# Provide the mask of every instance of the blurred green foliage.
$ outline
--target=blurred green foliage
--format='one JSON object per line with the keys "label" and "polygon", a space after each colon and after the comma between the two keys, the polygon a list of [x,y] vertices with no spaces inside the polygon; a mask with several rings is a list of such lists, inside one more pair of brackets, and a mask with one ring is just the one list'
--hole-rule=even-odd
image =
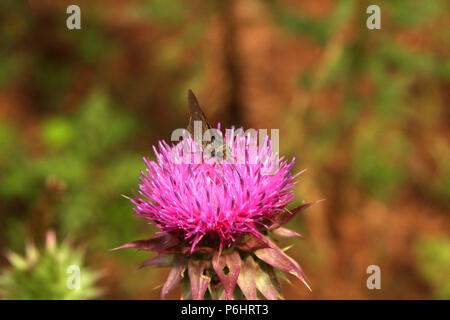
{"label": "blurred green foliage", "polygon": [[[303,2],[265,0],[274,19],[282,29],[292,36],[308,37],[322,53],[321,57],[299,74],[297,84],[305,102],[296,104],[299,110],[298,117],[287,115],[289,126],[301,128],[299,137],[291,142],[292,154],[297,150],[303,150],[302,160],[317,172],[319,188],[330,203],[332,220],[339,226],[339,217],[348,216],[352,210],[359,211],[359,205],[351,210],[347,206],[355,196],[354,189],[388,206],[401,201],[405,195],[425,201],[427,207],[434,207],[444,221],[448,221],[448,211],[450,184],[449,174],[450,158],[450,149],[446,135],[448,131],[448,105],[447,97],[449,75],[448,42],[450,35],[448,28],[442,27],[443,12],[449,11],[448,1],[390,1],[380,3],[382,24],[381,30],[369,31],[365,26],[367,15],[362,14],[372,2],[347,0],[333,2],[331,11],[327,14],[311,14]],[[414,249],[415,262],[421,274],[431,288],[433,297],[447,299],[450,286],[449,270],[448,239],[442,238],[419,239]],[[323,99],[315,99],[333,93],[339,97],[329,105],[323,105]]]}
{"label": "blurred green foliage", "polygon": [[363,184],[369,192],[378,198],[388,200],[399,187],[404,179],[404,173],[401,164],[407,161],[404,156],[408,153],[408,142],[403,134],[396,132],[383,132],[386,130],[378,121],[373,121],[365,127],[363,131],[357,137],[354,150],[354,162],[351,171],[357,181]]}
{"label": "blurred green foliage", "polygon": [[340,24],[350,16],[351,12],[355,5],[355,0],[341,0],[335,5],[335,9],[330,15],[323,17],[312,17],[309,15],[303,13],[292,5],[288,5],[282,1],[270,0],[263,0],[269,7],[270,11],[280,26],[282,28],[287,32],[296,35],[302,35],[310,37],[321,44],[325,44],[328,40],[333,30]]}
{"label": "blurred green foliage", "polygon": [[435,236],[425,236],[416,240],[414,247],[415,258],[417,262],[418,270],[422,277],[431,288],[435,297],[439,299],[450,299],[450,275],[448,271],[450,268],[450,238],[443,236],[439,237]]}
{"label": "blurred green foliage", "polygon": [[[31,202],[35,201],[47,177],[52,176],[67,185],[65,200],[57,207],[58,214],[57,218],[63,234],[90,234],[100,223],[105,231],[105,238],[112,235],[106,229],[121,230],[114,236],[115,241],[125,240],[134,235],[136,225],[132,219],[123,219],[124,212],[129,212],[132,206],[119,194],[129,194],[136,185],[138,175],[143,166],[141,157],[127,148],[127,141],[135,131],[135,121],[131,116],[110,107],[110,103],[104,94],[94,92],[81,106],[78,113],[64,116],[50,117],[41,124],[42,140],[47,151],[45,156],[29,157],[10,157],[9,149],[1,149],[0,154],[3,166],[8,169],[3,172],[0,187],[0,194],[6,199],[15,199],[20,198]],[[14,131],[4,126],[0,132],[10,143],[14,143],[15,153],[25,153],[18,148],[19,143],[13,141]],[[96,239],[104,246],[111,247],[114,245],[104,240],[101,233]],[[122,148],[129,150],[124,153]],[[109,213],[106,217],[103,212]]]}
{"label": "blurred green foliage", "polygon": [[[341,93],[342,102],[338,108],[313,103],[301,107],[306,108],[303,118],[306,139],[301,147],[309,151],[311,162],[326,164],[334,159],[333,155],[340,153],[348,155],[350,164],[342,174],[351,183],[355,183],[365,188],[369,194],[380,200],[388,202],[394,199],[403,186],[413,180],[420,184],[430,186],[429,176],[418,174],[411,165],[415,148],[424,148],[417,144],[417,137],[410,132],[417,132],[417,122],[424,122],[428,116],[430,128],[442,126],[443,104],[428,102],[433,99],[432,93],[448,80],[448,59],[432,50],[417,50],[399,42],[394,35],[405,28],[429,23],[440,16],[441,10],[447,6],[443,1],[423,2],[393,1],[382,5],[383,25],[380,32],[371,32],[365,26],[365,15],[360,15],[370,3],[347,0],[335,2],[332,12],[325,16],[314,17],[282,1],[265,0],[278,24],[295,35],[307,36],[317,41],[319,46],[324,50],[323,59],[299,76],[298,86],[312,96],[333,90]],[[434,188],[428,188],[427,193],[434,194],[442,203],[450,200],[445,191],[447,179],[438,174],[439,180]],[[441,145],[440,155],[444,157],[434,159],[434,165],[442,169],[443,176],[448,177],[442,163],[449,163],[448,146]],[[343,29],[354,21],[357,27],[349,38],[342,37]],[[364,82],[368,88],[359,88]],[[440,113],[441,117],[430,117]]]}

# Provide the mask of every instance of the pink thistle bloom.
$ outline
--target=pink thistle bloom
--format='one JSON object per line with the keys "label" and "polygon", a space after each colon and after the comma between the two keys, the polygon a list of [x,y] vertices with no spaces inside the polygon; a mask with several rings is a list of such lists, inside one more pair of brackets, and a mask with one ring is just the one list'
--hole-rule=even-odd
{"label": "pink thistle bloom", "polygon": [[302,270],[295,260],[286,255],[270,238],[271,236],[300,237],[298,233],[280,226],[292,219],[296,214],[314,203],[309,203],[290,210],[286,209],[294,197],[293,186],[297,183],[295,179],[301,172],[294,175],[290,172],[295,161],[288,162],[273,152],[270,139],[266,136],[256,148],[256,134],[238,135],[233,128],[225,133],[224,142],[231,151],[231,155],[221,161],[213,157],[208,159],[200,154],[200,161],[194,161],[202,149],[189,137],[171,147],[163,141],[154,149],[156,161],[144,158],[147,168],[141,172],[139,192],[132,201],[136,215],[161,229],[158,237],[130,242],[120,247],[156,251],[157,255],[144,262],[143,266],[171,266],[172,270],[162,289],[162,298],[180,282],[184,282],[188,293],[181,298],[203,299],[206,293],[211,299],[230,299],[237,298],[258,299],[257,290],[267,299],[276,299],[280,296],[278,283],[274,281],[274,268],[293,274],[309,287]]}
{"label": "pink thistle bloom", "polygon": [[[245,153],[252,156],[243,163],[233,163],[238,161],[234,158],[226,159],[220,164],[213,158],[198,164],[180,164],[181,158],[173,159],[174,149],[176,154],[182,156],[182,149],[176,146],[170,147],[164,142],[159,142],[159,151],[155,150],[157,162],[143,158],[148,168],[142,174],[140,187],[140,197],[132,201],[136,207],[135,213],[162,229],[161,233],[175,232],[189,242],[192,252],[200,241],[206,237],[210,240],[217,239],[221,248],[230,246],[245,235],[252,235],[258,238],[264,237],[260,230],[267,229],[267,222],[273,222],[275,217],[284,210],[294,197],[292,188],[296,183],[290,170],[294,164],[294,159],[290,163],[280,160],[276,161],[274,156],[263,162],[270,151],[270,145],[264,146],[252,154],[249,150],[251,144],[246,143]],[[273,174],[262,174],[275,164],[279,169]],[[234,151],[240,142],[248,138],[237,136]]]}

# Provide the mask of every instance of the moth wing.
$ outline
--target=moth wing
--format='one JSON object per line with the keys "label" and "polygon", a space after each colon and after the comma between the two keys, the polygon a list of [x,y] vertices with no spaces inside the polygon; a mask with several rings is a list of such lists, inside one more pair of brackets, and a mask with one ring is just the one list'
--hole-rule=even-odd
{"label": "moth wing", "polygon": [[194,121],[201,121],[202,123],[202,135],[206,130],[211,129],[211,127],[209,123],[206,118],[206,117],[199,104],[196,97],[193,92],[189,89],[188,91],[188,95],[189,117],[190,115],[188,126],[187,128],[191,135],[192,136],[194,136]]}

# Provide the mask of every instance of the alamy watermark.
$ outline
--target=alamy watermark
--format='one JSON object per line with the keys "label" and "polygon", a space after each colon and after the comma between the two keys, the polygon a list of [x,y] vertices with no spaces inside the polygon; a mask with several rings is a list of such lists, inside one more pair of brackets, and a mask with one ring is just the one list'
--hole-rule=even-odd
{"label": "alamy watermark", "polygon": [[369,290],[380,289],[381,289],[381,270],[379,266],[377,265],[370,265],[369,267],[368,265],[366,272],[371,275],[367,278],[366,285]]}
{"label": "alamy watermark", "polygon": [[379,6],[377,5],[369,5],[366,10],[366,13],[371,15],[367,18],[366,23],[366,25],[369,30],[372,30],[377,29],[377,30],[381,29],[381,11]]}
{"label": "alamy watermark", "polygon": [[[81,30],[81,10],[79,6],[74,4],[67,7],[66,12],[69,15],[66,20],[66,25],[69,30]],[[375,4],[367,6],[366,13],[371,15],[366,19],[366,25],[369,30],[377,29],[377,30],[381,29],[381,10],[379,6]]]}
{"label": "alamy watermark", "polygon": [[177,164],[199,164],[204,162],[252,165],[253,164],[258,164],[262,165],[262,174],[276,174],[279,163],[279,129],[270,129],[270,139],[266,128],[257,130],[251,128],[244,131],[243,129],[226,129],[224,135],[219,129],[213,128],[203,131],[202,125],[202,121],[194,121],[194,127],[193,138],[186,129],[182,128],[175,129],[171,135],[171,141],[179,143],[171,150],[171,162]]}
{"label": "alamy watermark", "polygon": [[71,5],[67,7],[66,12],[66,13],[71,15],[66,19],[66,25],[69,30],[72,30],[77,29],[77,30],[81,29],[81,10],[79,6],[77,5]]}
{"label": "alamy watermark", "polygon": [[81,287],[81,271],[79,266],[77,265],[71,265],[66,269],[66,273],[69,274],[66,281],[66,285],[69,290],[73,290],[80,289]]}

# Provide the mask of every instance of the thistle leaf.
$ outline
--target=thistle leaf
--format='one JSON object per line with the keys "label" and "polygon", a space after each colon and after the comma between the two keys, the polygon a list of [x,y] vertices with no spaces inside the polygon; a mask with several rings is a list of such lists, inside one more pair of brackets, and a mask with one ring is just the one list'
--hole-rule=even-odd
{"label": "thistle leaf", "polygon": [[256,289],[255,270],[255,263],[252,257],[250,255],[242,261],[241,271],[238,278],[237,282],[242,292],[247,299],[248,300],[258,300]]}
{"label": "thistle leaf", "polygon": [[186,268],[186,263],[185,259],[181,256],[177,255],[174,260],[173,265],[173,266],[163,287],[161,293],[161,299],[165,299],[165,298],[170,291],[183,279],[183,274]]}
{"label": "thistle leaf", "polygon": [[255,278],[256,286],[257,288],[266,299],[271,300],[278,300],[278,294],[268,274],[262,270],[260,266],[257,264],[255,264]]}
{"label": "thistle leaf", "polygon": [[237,245],[237,248],[243,251],[250,252],[259,249],[268,247],[268,244],[263,240],[253,237],[248,240],[248,241],[241,243]]}
{"label": "thistle leaf", "polygon": [[204,296],[209,284],[211,280],[210,275],[204,273],[205,269],[206,271],[210,264],[206,261],[200,260],[190,259],[188,263],[188,272],[190,281],[192,296],[193,300],[202,300]]}
{"label": "thistle leaf", "polygon": [[[193,249],[193,253],[199,254],[212,255],[213,252],[214,254],[214,248],[203,246],[196,246],[194,250]],[[190,253],[191,252],[191,248],[187,246],[185,247],[183,247],[180,251],[181,253],[186,255]]]}
{"label": "thistle leaf", "polygon": [[5,255],[13,267],[19,270],[26,270],[28,265],[28,264],[25,258],[24,258],[18,254],[12,251],[8,251]]}
{"label": "thistle leaf", "polygon": [[275,268],[274,271],[276,276],[285,281],[290,285],[292,285],[292,283],[289,279],[284,273],[279,270]]}
{"label": "thistle leaf", "polygon": [[290,245],[285,247],[281,249],[283,252],[286,252],[295,245],[292,244]]}
{"label": "thistle leaf", "polygon": [[153,251],[161,252],[176,245],[178,242],[178,240],[169,234],[165,234],[163,235],[144,240],[133,241],[119,247],[112,249],[113,250],[128,248],[135,248],[140,250]]}
{"label": "thistle leaf", "polygon": [[181,300],[191,300],[192,298],[192,293],[191,291],[189,279],[184,279],[183,284],[183,288],[182,293],[180,299]]}
{"label": "thistle leaf", "polygon": [[255,255],[260,259],[278,269],[292,274],[298,278],[307,286],[310,291],[311,289],[307,282],[304,274],[301,268],[296,261],[287,255],[279,248],[268,238],[266,238],[271,248],[265,248],[255,251]]}
{"label": "thistle leaf", "polygon": [[208,288],[209,291],[213,300],[223,300],[226,298],[226,294],[224,288],[221,284],[218,284],[214,285],[209,285]]}
{"label": "thistle leaf", "polygon": [[293,209],[289,210],[286,211],[279,215],[279,216],[276,220],[276,222],[269,227],[269,230],[273,230],[280,227],[288,222],[298,213],[304,209],[305,209],[313,205],[321,202],[325,200],[326,199],[320,199],[322,200],[318,200],[305,204],[301,205]]}
{"label": "thistle leaf", "polygon": [[291,237],[296,237],[304,239],[304,237],[296,232],[290,229],[283,227],[279,227],[275,229],[274,228],[273,233],[277,236],[290,238]]}
{"label": "thistle leaf", "polygon": [[139,268],[139,269],[147,266],[155,265],[159,267],[167,267],[171,266],[174,258],[175,257],[171,254],[159,254],[157,255],[152,257],[145,261]]}
{"label": "thistle leaf", "polygon": [[264,268],[263,266],[262,268],[269,276],[278,294],[278,298],[282,298],[281,293],[280,295],[281,289],[281,284],[274,271],[274,269],[273,267],[266,264]]}
{"label": "thistle leaf", "polygon": [[[214,256],[212,262],[213,267],[221,282],[225,291],[227,300],[233,300],[233,294],[241,269],[241,259],[238,252],[234,251],[233,252],[225,254],[218,256],[218,252]],[[223,269],[228,268],[228,272],[226,275]]]}

